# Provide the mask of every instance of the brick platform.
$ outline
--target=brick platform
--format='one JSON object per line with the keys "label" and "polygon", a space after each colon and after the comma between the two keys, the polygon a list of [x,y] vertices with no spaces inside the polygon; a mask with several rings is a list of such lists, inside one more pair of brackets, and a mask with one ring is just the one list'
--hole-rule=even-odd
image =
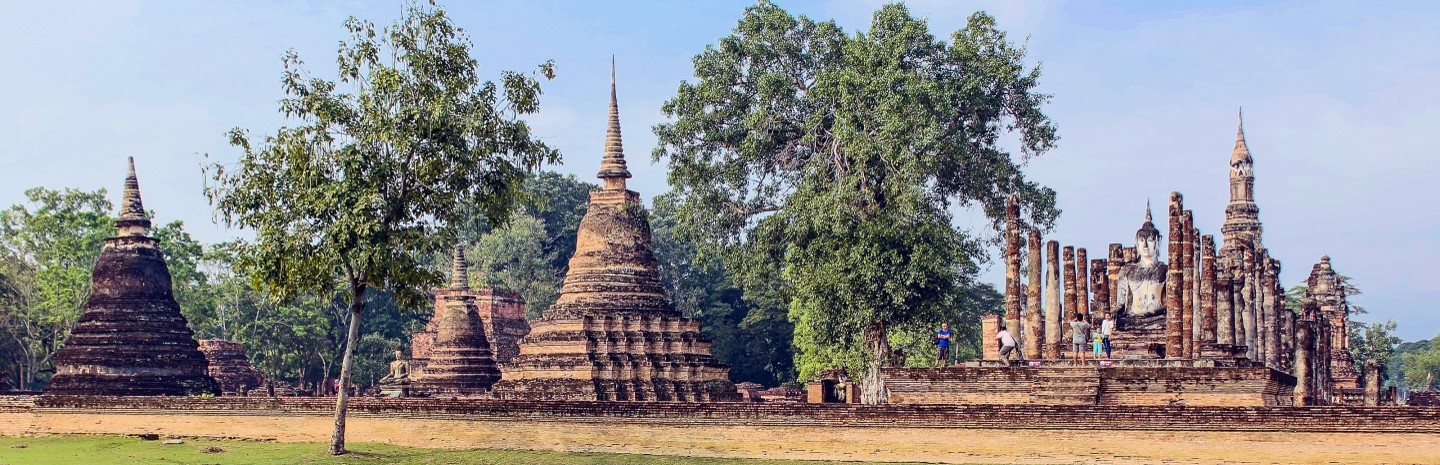
{"label": "brick platform", "polygon": [[1255,366],[1214,366],[1213,362],[1203,360],[1203,366],[1164,360],[1142,360],[1131,363],[1119,362],[1110,367],[1071,367],[1062,363],[1046,362],[1037,367],[966,366],[934,369],[926,368],[889,368],[881,370],[893,404],[992,404],[1100,405],[1252,406],[1285,406],[1291,404],[1295,380],[1292,376],[1267,368]]}

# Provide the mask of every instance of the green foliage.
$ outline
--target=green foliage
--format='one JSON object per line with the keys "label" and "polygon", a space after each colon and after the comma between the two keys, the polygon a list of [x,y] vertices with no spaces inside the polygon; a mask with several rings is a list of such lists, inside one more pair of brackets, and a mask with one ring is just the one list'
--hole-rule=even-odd
{"label": "green foliage", "polygon": [[53,190],[33,188],[25,192],[28,205],[15,205],[0,213],[0,273],[4,277],[4,292],[0,292],[0,327],[6,340],[0,347],[7,369],[18,382],[14,386],[24,389],[39,389],[48,380],[49,360],[61,346],[78,318],[90,288],[90,272],[99,254],[104,239],[115,232],[109,213],[113,206],[106,198],[106,190],[86,191],[77,189]]}
{"label": "green foliage", "polygon": [[[1363,367],[1372,360],[1383,363],[1391,357],[1395,351],[1395,347],[1403,341],[1399,338],[1392,335],[1397,327],[1395,321],[1388,320],[1382,323],[1378,322],[1367,324],[1360,322],[1352,322],[1349,329],[1350,349],[1352,357],[1357,367]],[[1388,370],[1395,367],[1387,367],[1382,365],[1382,370]],[[1385,379],[1385,375],[1382,371],[1381,380]]]}
{"label": "green foliage", "polygon": [[1405,387],[1414,390],[1433,390],[1440,389],[1440,334],[1433,339],[1426,341],[1418,341],[1401,356],[1401,370]]}
{"label": "green foliage", "polygon": [[717,262],[699,260],[696,245],[677,233],[676,204],[668,194],[655,197],[650,217],[654,250],[666,290],[678,310],[687,317],[699,319],[702,331],[712,342],[712,353],[723,362],[731,365],[730,379],[735,382],[755,382],[768,387],[795,381],[792,343],[793,326],[787,321],[784,307],[745,300],[743,291],[732,283]]}
{"label": "green foliage", "polygon": [[468,249],[467,254],[472,270],[471,279],[484,286],[512,290],[520,293],[527,303],[527,319],[535,319],[558,298],[561,283],[563,278],[553,266],[554,253],[544,249],[547,239],[547,228],[543,221],[527,214],[515,215],[511,222],[482,236],[476,245]]}
{"label": "green foliage", "polygon": [[[339,82],[311,76],[297,52],[286,53],[280,111],[294,123],[258,140],[239,128],[230,131],[231,144],[243,151],[238,165],[211,164],[206,168],[212,179],[205,190],[223,223],[255,231],[255,240],[241,247],[236,266],[279,302],[310,292],[322,296],[344,291],[350,314],[340,379],[348,384],[368,289],[386,290],[401,308],[421,308],[428,303],[427,290],[442,281],[429,259],[455,243],[460,204],[473,206],[488,224],[504,224],[518,200],[526,173],[560,158],[557,152],[532,137],[529,126],[519,117],[539,111],[540,84],[532,75],[503,71],[499,84],[479,79],[469,37],[436,5],[407,4],[400,20],[380,30],[368,21],[352,18],[344,24],[350,35],[337,52]],[[337,407],[334,453],[343,453],[344,399],[342,395]],[[553,77],[553,66],[546,62],[538,72]]]}
{"label": "green foliage", "polygon": [[[838,364],[865,371],[866,399],[876,399],[879,360],[889,356],[889,327],[912,331],[940,320],[961,302],[957,296],[973,288],[975,265],[985,257],[977,239],[954,227],[954,211],[978,206],[999,229],[1006,195],[1017,194],[1029,215],[1024,222],[1048,229],[1057,215],[1053,191],[1024,179],[1020,164],[1051,149],[1058,136],[1040,107],[1049,97],[1035,91],[1040,70],[1024,65],[1025,50],[1010,43],[988,15],[977,13],[946,42],[931,36],[924,21],[913,17],[903,5],[886,5],[876,12],[869,31],[848,35],[832,21],[817,22],[764,2],[748,8],[733,32],[694,58],[697,83],[684,82],[662,109],[673,121],[656,126],[655,160],[668,159],[680,233],[697,244],[700,257],[718,259],[751,301],[771,300],[789,310],[801,380]],[[1000,146],[1002,135],[1018,134],[1019,160]]]}

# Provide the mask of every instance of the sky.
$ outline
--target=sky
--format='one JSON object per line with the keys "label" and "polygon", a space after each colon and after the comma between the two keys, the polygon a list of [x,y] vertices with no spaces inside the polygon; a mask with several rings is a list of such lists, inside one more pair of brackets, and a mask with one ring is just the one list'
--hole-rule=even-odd
{"label": "sky", "polygon": [[[1149,198],[1162,216],[1170,191],[1182,191],[1202,233],[1218,234],[1228,196],[1228,160],[1235,138],[1237,109],[1243,106],[1265,244],[1281,262],[1284,286],[1300,285],[1323,254],[1365,293],[1350,300],[1370,311],[1354,318],[1366,322],[1395,320],[1404,340],[1435,337],[1440,330],[1439,219],[1434,180],[1440,169],[1433,136],[1440,111],[1440,3],[1423,1],[1359,2],[1061,2],[919,0],[906,2],[938,38],[949,37],[975,10],[990,12],[1012,40],[1027,44],[1030,63],[1043,67],[1039,90],[1054,96],[1044,109],[1060,130],[1057,148],[1025,166],[1029,177],[1056,190],[1063,215],[1048,238],[1102,252],[1110,242],[1131,242]],[[237,160],[224,134],[235,127],[266,135],[287,122],[278,112],[282,54],[293,47],[316,74],[334,73],[334,54],[350,15],[386,25],[402,12],[396,1],[0,1],[0,163],[0,207],[21,203],[28,187],[106,189],[117,204],[127,156],[135,156],[145,202],[161,221],[182,220],[197,239],[211,243],[244,234],[216,225],[203,191],[202,164]],[[683,80],[694,80],[691,57],[730,32],[748,3],[713,1],[471,1],[446,4],[456,23],[471,34],[482,77],[497,78],[502,70],[532,71],[538,63],[555,59],[558,77],[545,83],[540,113],[530,119],[540,137],[562,151],[565,164],[551,168],[593,181],[603,144],[611,55],[617,60],[620,110],[634,188],[648,198],[667,190],[664,162],[650,163],[654,125],[666,121],[659,108]],[[837,21],[848,33],[864,30],[881,2],[872,0],[774,1],[794,14]],[[1000,286],[1004,268],[994,259],[982,277]],[[962,212],[960,223],[978,225],[979,212]]]}

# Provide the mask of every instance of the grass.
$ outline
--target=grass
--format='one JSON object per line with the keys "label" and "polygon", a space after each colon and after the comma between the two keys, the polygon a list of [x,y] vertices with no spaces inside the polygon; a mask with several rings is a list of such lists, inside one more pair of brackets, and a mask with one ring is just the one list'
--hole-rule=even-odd
{"label": "grass", "polygon": [[350,453],[339,457],[328,456],[326,444],[193,439],[183,439],[183,444],[164,444],[160,441],[148,441],[126,436],[87,436],[51,435],[39,437],[0,437],[0,465],[83,465],[208,464],[221,465],[279,464],[309,465],[314,464],[506,464],[676,465],[683,464],[814,465],[839,462],[704,458],[599,453],[574,453],[500,450],[438,450],[363,443],[349,445]]}

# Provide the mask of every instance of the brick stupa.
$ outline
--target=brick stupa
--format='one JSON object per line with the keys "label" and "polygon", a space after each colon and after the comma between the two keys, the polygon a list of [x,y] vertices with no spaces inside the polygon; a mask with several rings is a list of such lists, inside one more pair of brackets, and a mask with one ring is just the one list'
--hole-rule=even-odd
{"label": "brick stupa", "polygon": [[56,373],[45,390],[45,394],[76,395],[177,395],[220,394],[217,384],[207,373],[207,361],[200,351],[173,295],[171,277],[156,239],[147,235],[151,223],[142,205],[132,157],[130,161],[115,237],[107,238],[92,272],[92,286],[82,314],[63,347],[53,358]]}
{"label": "brick stupa", "polygon": [[243,345],[219,339],[205,339],[198,341],[199,349],[205,357],[208,363],[208,373],[217,383],[224,394],[241,394],[265,386],[266,378],[250,363]]}
{"label": "brick stupa", "polygon": [[435,342],[429,350],[423,367],[417,370],[413,378],[412,389],[433,395],[474,396],[484,394],[501,376],[496,364],[476,302],[475,296],[469,293],[467,266],[465,262],[463,247],[457,246],[454,251],[451,280],[451,293],[443,298],[443,306],[437,308],[433,320],[435,328]]}
{"label": "brick stupa", "polygon": [[501,399],[636,401],[739,401],[734,385],[727,380],[729,368],[711,355],[709,341],[700,334],[699,322],[682,317],[669,300],[662,285],[651,244],[651,231],[638,193],[626,189],[626,179],[631,177],[624,160],[613,72],[608,131],[599,177],[604,187],[592,191],[587,212],[579,227],[577,243],[558,301],[544,312],[520,344],[520,353],[504,370],[502,381],[495,386],[494,396]]}

